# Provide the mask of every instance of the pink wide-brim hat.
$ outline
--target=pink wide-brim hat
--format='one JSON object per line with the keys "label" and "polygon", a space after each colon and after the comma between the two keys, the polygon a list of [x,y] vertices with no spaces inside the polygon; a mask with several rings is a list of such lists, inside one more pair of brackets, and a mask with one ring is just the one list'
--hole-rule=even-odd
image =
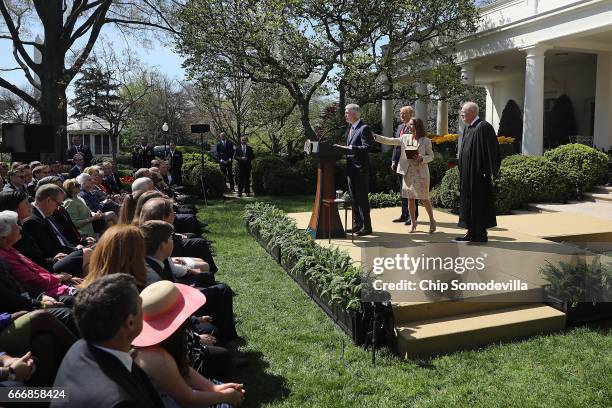
{"label": "pink wide-brim hat", "polygon": [[147,347],[161,343],[169,337],[196,311],[206,302],[206,298],[198,289],[182,284],[165,281],[159,281],[148,286],[140,293],[143,303],[143,327],[141,333],[133,340],[132,345],[136,347]]}

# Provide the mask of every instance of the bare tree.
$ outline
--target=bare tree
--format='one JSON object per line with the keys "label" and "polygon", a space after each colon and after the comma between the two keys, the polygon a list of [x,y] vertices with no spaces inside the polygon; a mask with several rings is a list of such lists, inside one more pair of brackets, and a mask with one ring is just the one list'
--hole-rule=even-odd
{"label": "bare tree", "polygon": [[[12,41],[13,47],[13,58],[17,67],[22,70],[27,80],[36,92],[30,93],[0,77],[0,87],[7,89],[40,112],[42,123],[56,127],[60,133],[64,133],[67,122],[67,105],[66,90],[89,57],[103,27],[111,24],[126,32],[129,30],[137,34],[149,30],[161,30],[171,33],[177,33],[172,17],[183,5],[181,0],[126,0],[122,1],[100,0],[0,0],[0,40]],[[61,156],[64,150],[62,144],[66,137],[57,137],[55,150]],[[35,61],[34,57],[26,50],[27,46],[33,47],[40,55],[40,61]],[[42,31],[42,43],[36,42],[32,37],[33,33],[38,30]]]}
{"label": "bare tree", "polygon": [[2,89],[0,92],[0,121],[6,122],[23,123],[28,124],[38,122],[38,112],[30,105],[23,100],[7,90]]}

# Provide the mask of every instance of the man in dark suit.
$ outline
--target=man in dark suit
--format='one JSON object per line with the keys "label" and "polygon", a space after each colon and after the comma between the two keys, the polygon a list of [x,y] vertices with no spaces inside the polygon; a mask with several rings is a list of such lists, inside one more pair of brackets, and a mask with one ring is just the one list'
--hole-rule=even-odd
{"label": "man in dark suit", "polygon": [[154,150],[152,146],[148,145],[146,138],[142,137],[140,143],[140,145],[135,148],[132,153],[132,162],[134,170],[137,170],[141,168],[151,168],[151,161],[155,159]]}
{"label": "man in dark suit", "polygon": [[226,137],[225,133],[221,132],[223,133],[218,134],[220,139],[216,146],[217,150],[217,158],[221,171],[225,177],[229,182],[231,191],[234,191],[234,181],[232,165],[233,164],[232,160],[234,155],[234,147],[232,143]]}
{"label": "man in dark suit", "polygon": [[142,303],[133,277],[126,274],[113,274],[99,278],[77,295],[74,307],[74,316],[83,338],[74,344],[63,359],[53,387],[66,389],[69,395],[69,401],[54,400],[50,407],[83,407],[94,408],[121,407],[141,407],[162,408],[164,404],[144,371],[134,363],[129,353],[132,342],[142,330]]}
{"label": "man in dark suit", "polygon": [[170,150],[166,159],[168,162],[171,179],[172,183],[181,186],[182,184],[182,172],[183,156],[182,152],[176,150],[176,142],[171,142],[169,146]]}
{"label": "man in dark suit", "polygon": [[355,104],[348,104],[345,109],[345,120],[350,124],[349,129],[346,146],[342,146],[347,150],[347,170],[348,188],[353,204],[353,218],[355,227],[354,230],[358,236],[368,235],[372,233],[372,228],[370,214],[370,206],[368,197],[369,191],[369,161],[368,152],[373,142],[372,132],[369,126],[360,119],[360,107]]}
{"label": "man in dark suit", "polygon": [[71,178],[75,178],[83,172],[85,167],[84,164],[84,158],[83,154],[79,153],[76,153],[73,159],[74,166],[70,169],[69,173],[69,177]]}
{"label": "man in dark suit", "polygon": [[[400,119],[401,123],[396,130],[395,138],[400,138],[405,134],[410,133],[409,128],[409,123],[413,116],[414,112],[413,108],[410,106],[405,106],[400,109]],[[402,196],[401,199],[402,205],[401,216],[398,218],[393,220],[393,222],[403,222],[407,225],[411,225],[411,220],[409,216],[408,205],[408,199]],[[392,158],[391,169],[395,174],[397,167],[401,153],[401,146],[395,146],[393,151]],[[397,173],[400,189],[400,196],[402,189],[404,175]],[[415,218],[418,218],[418,205],[415,205]]]}
{"label": "man in dark suit", "polygon": [[84,163],[83,164],[85,168],[91,166],[91,162],[93,158],[93,155],[89,146],[83,145],[82,144],[81,136],[77,135],[72,135],[72,144],[67,151],[67,157],[70,163],[70,159],[74,157],[78,153],[82,154],[84,159]]}
{"label": "man in dark suit", "polygon": [[247,196],[250,194],[250,183],[251,163],[255,156],[252,148],[248,144],[248,138],[244,135],[241,139],[241,144],[234,150],[234,159],[236,159],[238,164],[238,196],[242,197],[243,190]]}
{"label": "man in dark suit", "polygon": [[[64,196],[63,190],[53,183],[38,187],[32,209],[32,215],[23,221],[23,234],[22,242],[27,235],[35,241],[36,249],[41,252],[38,256],[50,261],[60,259],[57,263],[53,263],[53,270],[57,271],[58,264],[62,266],[64,271],[76,276],[82,276],[83,261],[91,255],[91,248],[83,248],[82,245],[73,246],[68,239],[61,232],[59,227],[51,217],[58,207],[63,202]],[[58,253],[66,255],[58,257]],[[69,263],[64,262],[65,258]]]}

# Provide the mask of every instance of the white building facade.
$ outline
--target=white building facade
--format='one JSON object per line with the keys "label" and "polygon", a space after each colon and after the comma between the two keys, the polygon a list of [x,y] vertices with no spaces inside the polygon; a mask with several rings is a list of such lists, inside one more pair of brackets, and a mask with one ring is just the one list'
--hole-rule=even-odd
{"label": "white building facade", "polygon": [[[482,20],[477,33],[460,41],[456,49],[458,62],[461,66],[463,80],[470,84],[485,86],[487,93],[486,118],[497,131],[503,108],[510,99],[516,101],[523,113],[523,133],[522,154],[543,155],[544,130],[552,102],[561,95],[568,95],[573,104],[578,128],[578,136],[595,147],[608,150],[612,147],[612,0],[499,0],[480,9]],[[448,105],[441,101],[438,105],[438,133],[443,133],[448,122]],[[392,109],[392,104],[386,101],[383,105],[383,127],[388,130],[392,123],[392,116],[386,110]]]}

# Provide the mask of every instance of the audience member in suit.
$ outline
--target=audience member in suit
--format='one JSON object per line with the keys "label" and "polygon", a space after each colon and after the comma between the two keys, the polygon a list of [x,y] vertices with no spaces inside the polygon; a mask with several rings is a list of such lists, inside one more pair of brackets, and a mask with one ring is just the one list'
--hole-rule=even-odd
{"label": "audience member in suit", "polygon": [[142,329],[142,304],[133,276],[119,273],[102,277],[93,282],[77,295],[74,308],[75,318],[83,338],[75,343],[65,356],[55,380],[54,387],[67,389],[71,399],[67,402],[56,400],[51,403],[51,407],[86,407],[90,408],[131,407],[163,408],[164,404],[148,377],[140,367],[134,363],[129,353],[132,341],[138,336]]}
{"label": "audience member in suit", "polygon": [[32,172],[33,176],[32,180],[27,187],[28,193],[30,197],[34,197],[36,189],[38,185],[39,180],[49,176],[50,172],[49,166],[43,165],[39,165],[34,168]]}
{"label": "audience member in suit", "polygon": [[73,160],[74,166],[70,169],[69,173],[69,177],[71,178],[75,178],[83,172],[85,168],[83,155],[79,153],[74,156]]}
{"label": "audience member in suit", "polygon": [[104,161],[102,164],[103,178],[103,182],[106,188],[113,194],[119,194],[125,191],[124,187],[121,182],[118,175],[116,178],[113,169],[113,163],[109,161]]}
{"label": "audience member in suit", "polygon": [[173,183],[177,185],[182,185],[182,172],[183,156],[182,152],[176,150],[176,142],[170,142],[170,150],[168,155],[166,159],[169,165],[169,170],[173,180]]}
{"label": "audience member in suit", "polygon": [[81,136],[77,135],[72,135],[72,143],[70,147],[67,151],[67,158],[73,158],[77,154],[82,154],[84,160],[83,164],[85,168],[90,166],[93,158],[92,150],[87,145],[83,145],[82,142]]}
{"label": "audience member in suit", "polygon": [[240,406],[246,394],[242,384],[233,383],[218,384],[199,374],[192,366],[186,349],[187,327],[189,316],[198,310],[207,300],[204,296],[195,289],[188,286],[169,282],[157,282],[144,290],[141,294],[143,301],[143,331],[132,343],[138,351],[135,361],[144,369],[163,394],[169,405],[192,406],[218,406],[217,404],[228,403],[235,407]]}
{"label": "audience member in suit", "polygon": [[234,192],[234,181],[233,170],[232,166],[233,162],[232,160],[234,156],[234,147],[231,141],[227,140],[225,133],[218,134],[220,139],[216,146],[217,152],[217,158],[221,171],[230,185],[230,190]]}
{"label": "audience member in suit", "polygon": [[[62,204],[65,195],[63,190],[54,184],[47,184],[37,189],[31,215],[23,221],[23,227],[24,237],[20,243],[26,239],[26,233],[28,239],[32,239],[41,252],[44,259],[62,259],[63,271],[75,276],[83,276],[83,264],[88,263],[91,249],[82,247],[81,245],[73,246],[61,232],[51,217],[56,210],[58,206]],[[37,260],[29,256],[26,252],[21,252],[35,261],[40,264]],[[59,266],[53,263],[53,270],[56,271]],[[21,250],[19,243],[15,247]],[[69,259],[69,263],[65,263],[65,258]]]}
{"label": "audience member in suit", "polygon": [[353,217],[356,234],[360,236],[367,235],[372,233],[372,228],[370,214],[370,208],[368,196],[369,190],[369,160],[368,153],[373,142],[372,132],[369,126],[360,119],[360,107],[355,104],[348,104],[345,109],[345,119],[350,125],[347,140],[346,147],[348,151],[347,164],[348,189],[353,203]]}
{"label": "audience member in suit", "polygon": [[14,169],[9,170],[7,174],[8,182],[4,186],[2,191],[10,192],[15,191],[25,193],[27,196],[28,192],[25,183],[25,175],[24,170],[25,166],[19,166]]}
{"label": "audience member in suit", "polygon": [[250,193],[250,183],[251,163],[255,156],[252,148],[248,144],[248,138],[244,135],[241,139],[241,143],[240,146],[236,147],[234,154],[234,159],[236,159],[238,164],[238,196],[242,196],[243,190],[247,197]]}
{"label": "audience member in suit", "polygon": [[[410,133],[409,128],[409,123],[414,114],[414,109],[410,106],[405,106],[400,109],[400,119],[401,123],[396,130],[395,138],[400,138],[405,134]],[[401,197],[401,216],[393,220],[393,222],[403,222],[407,225],[411,225],[412,222],[409,215],[408,206],[408,199],[404,197]],[[401,156],[401,146],[395,146],[393,150],[391,169],[393,173],[396,173],[398,164]],[[403,185],[403,175],[398,174],[400,193]],[[418,218],[418,200],[415,206],[415,218]]]}
{"label": "audience member in suit", "polygon": [[147,140],[143,137],[140,144],[133,150],[132,155],[132,163],[134,170],[142,168],[149,168],[151,165],[151,161],[155,159],[154,151],[153,147],[147,144]]}
{"label": "audience member in suit", "polygon": [[50,164],[50,173],[49,175],[53,176],[57,176],[61,178],[62,182],[66,180],[63,174],[64,170],[64,165],[59,161],[54,161],[56,162]]}

